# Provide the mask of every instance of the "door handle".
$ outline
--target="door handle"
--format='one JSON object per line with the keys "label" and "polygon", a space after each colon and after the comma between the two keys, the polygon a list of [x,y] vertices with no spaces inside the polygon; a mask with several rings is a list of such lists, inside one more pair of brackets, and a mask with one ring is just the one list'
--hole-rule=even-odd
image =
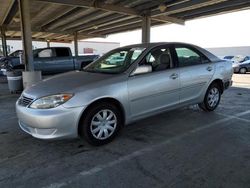
{"label": "door handle", "polygon": [[174,79],[178,78],[178,74],[174,73],[169,77],[173,79]]}
{"label": "door handle", "polygon": [[207,69],[207,71],[212,71],[213,68],[210,66],[208,66]]}

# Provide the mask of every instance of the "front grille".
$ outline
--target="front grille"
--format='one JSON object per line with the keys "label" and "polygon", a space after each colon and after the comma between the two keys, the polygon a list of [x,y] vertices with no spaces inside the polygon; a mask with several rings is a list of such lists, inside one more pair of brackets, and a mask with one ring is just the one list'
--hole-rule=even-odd
{"label": "front grille", "polygon": [[18,104],[22,106],[26,106],[25,107],[29,105],[30,105],[33,100],[32,98],[29,98],[22,95],[19,99]]}

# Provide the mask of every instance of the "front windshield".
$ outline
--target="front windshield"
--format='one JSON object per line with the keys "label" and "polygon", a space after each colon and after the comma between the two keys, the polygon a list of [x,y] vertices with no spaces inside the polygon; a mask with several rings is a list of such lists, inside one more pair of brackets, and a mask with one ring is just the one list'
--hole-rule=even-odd
{"label": "front windshield", "polygon": [[120,48],[115,50],[114,50],[106,54],[102,57],[100,58],[96,61],[92,63],[85,68],[84,67],[84,71],[90,72],[107,73],[119,73],[123,72],[135,61],[136,61],[141,54],[144,50],[146,48]]}

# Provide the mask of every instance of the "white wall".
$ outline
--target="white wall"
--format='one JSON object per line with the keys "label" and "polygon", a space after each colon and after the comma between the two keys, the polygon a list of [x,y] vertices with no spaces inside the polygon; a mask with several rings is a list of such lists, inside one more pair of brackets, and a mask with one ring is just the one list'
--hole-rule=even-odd
{"label": "white wall", "polygon": [[239,55],[248,56],[246,55],[250,56],[250,46],[240,46],[238,47],[228,47],[212,48],[207,48],[207,50],[214,54],[218,56],[235,55]]}
{"label": "white wall", "polygon": [[[93,48],[95,54],[101,55],[115,48],[120,47],[120,43],[114,42],[107,42],[83,41],[79,41],[78,44],[78,48],[79,54],[83,54],[84,47],[85,48]],[[8,40],[7,43],[10,47],[11,52],[22,49],[22,42],[18,40]],[[50,43],[51,48],[52,47],[70,47],[72,51],[73,54],[74,52],[74,43],[53,43],[54,42]],[[42,42],[32,41],[33,49],[39,48],[43,48],[47,47],[47,43],[46,42]]]}
{"label": "white wall", "polygon": [[78,48],[79,54],[82,54],[85,47],[86,48],[92,48],[94,50],[94,54],[102,55],[107,52],[118,47],[120,47],[120,43],[114,42],[104,42],[88,41],[80,41],[78,44]]}

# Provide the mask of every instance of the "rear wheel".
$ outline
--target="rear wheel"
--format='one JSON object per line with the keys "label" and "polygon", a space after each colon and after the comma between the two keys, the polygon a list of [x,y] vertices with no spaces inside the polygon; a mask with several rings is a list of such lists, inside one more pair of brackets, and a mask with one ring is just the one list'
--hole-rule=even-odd
{"label": "rear wheel", "polygon": [[89,143],[96,146],[106,144],[112,141],[120,130],[122,126],[122,116],[120,111],[115,105],[108,103],[100,103],[102,104],[97,104],[97,105],[88,110],[85,117],[83,117],[80,123],[80,136],[86,140]]}
{"label": "rear wheel", "polygon": [[242,74],[246,74],[247,70],[246,68],[240,68],[239,72]]}
{"label": "rear wheel", "polygon": [[207,91],[203,102],[199,104],[199,107],[205,111],[212,111],[216,109],[220,102],[221,96],[221,91],[219,86],[217,86],[219,85],[215,83],[210,85]]}

